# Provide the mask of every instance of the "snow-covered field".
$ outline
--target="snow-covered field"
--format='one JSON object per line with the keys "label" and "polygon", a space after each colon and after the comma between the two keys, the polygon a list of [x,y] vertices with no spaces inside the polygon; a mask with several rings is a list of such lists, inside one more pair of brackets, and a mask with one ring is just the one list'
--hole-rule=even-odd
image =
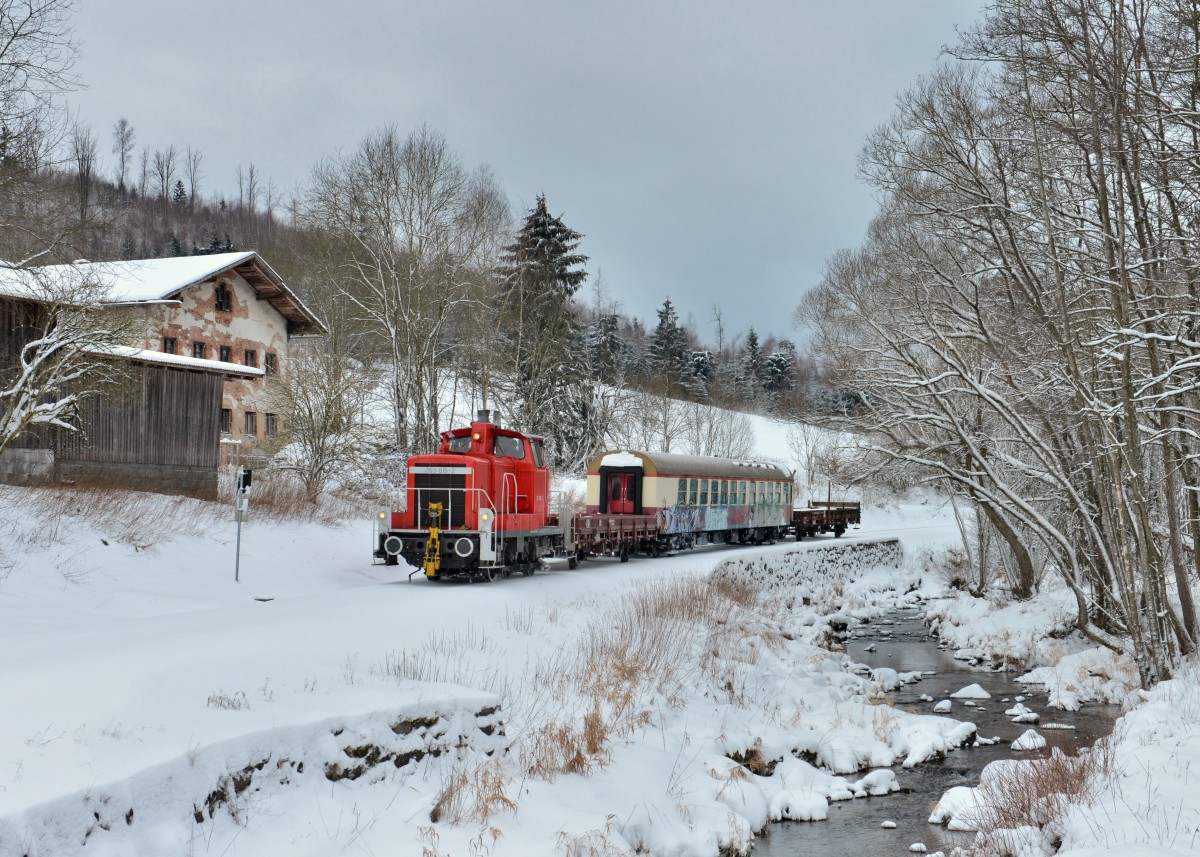
{"label": "snow-covered field", "polygon": [[[716,547],[665,558],[590,562],[489,584],[435,585],[371,562],[369,521],[336,526],[252,521],[243,531],[240,584],[234,581],[233,524],[199,504],[146,496],[142,505],[156,509],[154,536],[67,509],[48,524],[32,489],[0,488],[0,855],[374,854],[419,855],[713,855],[741,851],[770,819],[822,819],[831,802],[884,794],[897,787],[896,775],[880,766],[917,764],[973,738],[974,727],[929,711],[909,712],[886,705],[885,690],[908,677],[901,669],[866,674],[826,645],[831,626],[946,592],[922,557],[958,539],[951,514],[936,502],[918,500],[868,510],[863,527],[838,543],[861,542],[863,550],[830,553],[829,539],[756,548]],[[1152,841],[1157,855],[1190,846],[1200,802],[1189,798],[1187,758],[1195,758],[1196,680],[1191,675],[1157,691],[1123,728],[1146,767],[1129,767],[1117,812],[1081,809],[1065,832],[1073,853],[1094,854],[1105,844]],[[1039,643],[1043,627],[1054,628],[1057,602],[1048,596],[1042,608],[1000,621],[1048,665],[1066,652]],[[942,609],[944,627],[985,627],[966,597]],[[1170,805],[1169,836],[1137,839],[1161,806]],[[1063,701],[1116,691],[1075,687]],[[961,645],[987,647],[988,639],[967,636]]]}

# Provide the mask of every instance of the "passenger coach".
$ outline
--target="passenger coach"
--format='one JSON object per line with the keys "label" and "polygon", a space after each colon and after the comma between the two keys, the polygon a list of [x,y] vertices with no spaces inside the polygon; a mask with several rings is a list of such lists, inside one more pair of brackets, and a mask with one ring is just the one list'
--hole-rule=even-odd
{"label": "passenger coach", "polygon": [[752,461],[636,451],[619,451],[600,454],[588,465],[586,509],[589,515],[629,515],[655,519],[660,549],[683,549],[700,542],[751,543],[772,542],[781,537],[790,522],[792,498],[792,475],[774,464]]}

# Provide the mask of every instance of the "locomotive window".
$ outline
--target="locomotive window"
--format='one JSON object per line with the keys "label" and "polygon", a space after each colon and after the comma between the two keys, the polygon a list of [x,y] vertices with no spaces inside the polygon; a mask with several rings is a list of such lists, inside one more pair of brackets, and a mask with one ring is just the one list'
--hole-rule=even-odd
{"label": "locomotive window", "polygon": [[540,467],[545,466],[544,462],[543,445],[542,440],[531,440],[531,446],[533,458],[535,466]]}
{"label": "locomotive window", "polygon": [[461,437],[453,437],[449,440],[448,449],[449,453],[466,453],[470,451],[471,439],[468,435]]}
{"label": "locomotive window", "polygon": [[524,444],[521,438],[506,436],[496,436],[494,443],[494,455],[506,455],[518,459],[525,459],[525,453]]}
{"label": "locomotive window", "polygon": [[708,480],[700,480],[699,497],[698,505],[708,505]]}
{"label": "locomotive window", "polygon": [[687,479],[679,479],[678,482],[677,498],[676,503],[681,506],[687,503]]}

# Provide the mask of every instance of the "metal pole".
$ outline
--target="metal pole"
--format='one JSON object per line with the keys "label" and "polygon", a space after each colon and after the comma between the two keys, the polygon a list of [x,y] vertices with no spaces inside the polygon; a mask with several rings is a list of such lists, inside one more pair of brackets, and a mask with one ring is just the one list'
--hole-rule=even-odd
{"label": "metal pole", "polygon": [[240,574],[240,540],[242,525],[242,516],[240,508],[237,508],[237,505],[240,501],[240,496],[235,502],[235,514],[237,521],[237,531],[235,561],[235,582],[240,583],[239,572]]}
{"label": "metal pole", "polygon": [[235,493],[235,518],[237,525],[237,529],[235,555],[235,582],[240,583],[240,542],[242,518],[242,513],[241,504],[244,466],[239,465],[236,478]]}

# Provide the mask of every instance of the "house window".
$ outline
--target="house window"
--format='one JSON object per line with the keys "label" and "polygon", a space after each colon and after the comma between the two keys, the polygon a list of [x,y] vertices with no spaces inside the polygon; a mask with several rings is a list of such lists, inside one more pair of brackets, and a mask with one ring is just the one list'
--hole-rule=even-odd
{"label": "house window", "polygon": [[272,413],[267,413],[265,416],[265,433],[267,437],[274,437],[278,431],[278,419],[276,414]]}
{"label": "house window", "polygon": [[266,353],[264,356],[264,367],[266,375],[277,375],[277,358],[275,353]]}
{"label": "house window", "polygon": [[257,354],[256,350],[249,349],[245,349],[244,354],[244,365],[251,367],[257,367]]}
{"label": "house window", "polygon": [[193,342],[193,357],[199,359],[206,359],[206,343],[202,342]]}
{"label": "house window", "polygon": [[165,354],[176,354],[176,349],[177,341],[175,337],[166,337],[164,336],[162,340],[162,349]]}
{"label": "house window", "polygon": [[226,282],[222,281],[217,284],[215,291],[215,296],[216,310],[227,312],[232,312],[232,293]]}
{"label": "house window", "polygon": [[221,408],[220,427],[220,431],[225,434],[231,433],[232,427],[232,410],[227,408]]}
{"label": "house window", "polygon": [[253,437],[257,436],[257,414],[254,412],[246,412],[245,417],[245,435],[249,437]]}
{"label": "house window", "polygon": [[219,360],[222,362],[232,362],[232,354],[231,347],[226,345],[221,345],[219,348]]}

